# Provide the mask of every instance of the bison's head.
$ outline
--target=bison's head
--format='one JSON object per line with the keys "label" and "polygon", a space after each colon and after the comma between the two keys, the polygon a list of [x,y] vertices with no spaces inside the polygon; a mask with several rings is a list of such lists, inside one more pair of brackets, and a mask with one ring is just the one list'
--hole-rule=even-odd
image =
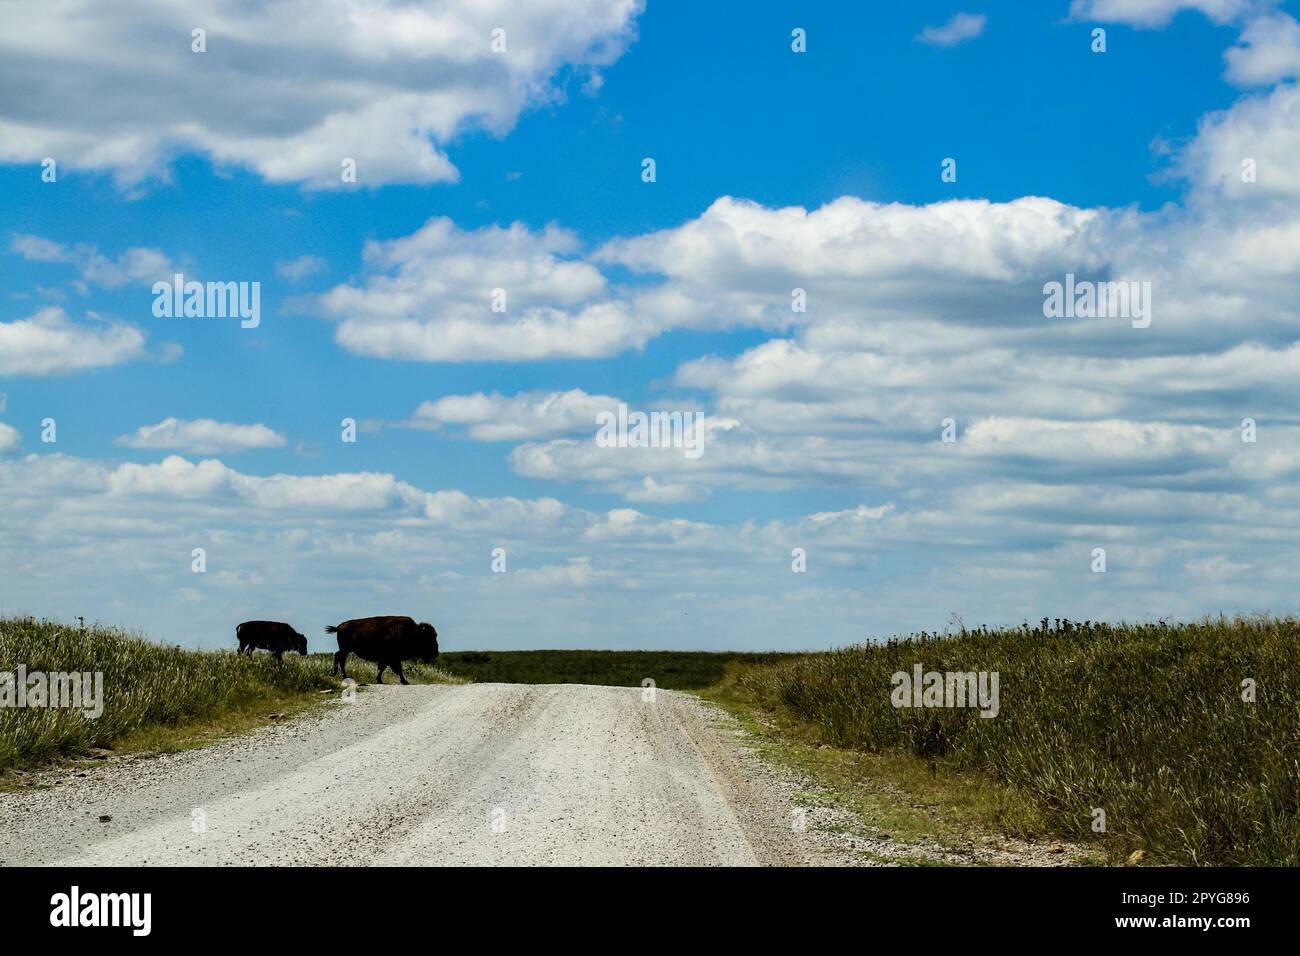
{"label": "bison's head", "polygon": [[431,663],[436,660],[439,652],[437,640],[437,630],[429,623],[419,623],[417,630],[417,656],[426,663]]}
{"label": "bison's head", "polygon": [[307,640],[305,636],[299,633],[295,632],[296,638],[293,649],[297,651],[300,654],[305,656],[307,653]]}

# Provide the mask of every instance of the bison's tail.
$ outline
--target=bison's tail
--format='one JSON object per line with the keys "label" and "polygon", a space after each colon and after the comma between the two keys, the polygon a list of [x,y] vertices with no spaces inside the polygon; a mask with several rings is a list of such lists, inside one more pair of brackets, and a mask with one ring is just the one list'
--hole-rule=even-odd
{"label": "bison's tail", "polygon": [[325,627],[325,633],[337,633],[339,627],[331,625]]}

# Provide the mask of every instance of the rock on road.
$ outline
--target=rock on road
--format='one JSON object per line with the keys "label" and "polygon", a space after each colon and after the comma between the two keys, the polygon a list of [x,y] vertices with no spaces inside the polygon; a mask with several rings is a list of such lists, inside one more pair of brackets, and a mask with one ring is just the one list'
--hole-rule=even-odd
{"label": "rock on road", "polygon": [[757,770],[723,716],[691,695],[659,690],[649,703],[638,688],[568,685],[469,684],[368,687],[353,703],[338,702],[313,714],[195,750],[148,759],[127,759],[85,772],[53,771],[57,786],[0,795],[0,863],[7,865],[481,865],[624,864],[748,865],[820,862],[804,834],[793,832],[789,796]]}

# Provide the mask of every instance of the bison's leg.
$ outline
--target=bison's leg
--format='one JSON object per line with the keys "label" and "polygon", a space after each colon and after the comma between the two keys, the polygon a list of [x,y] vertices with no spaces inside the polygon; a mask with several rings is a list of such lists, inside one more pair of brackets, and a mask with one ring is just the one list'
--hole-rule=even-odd
{"label": "bison's leg", "polygon": [[402,685],[408,685],[409,683],[404,676],[401,662],[397,661],[392,666],[392,668],[399,678]]}
{"label": "bison's leg", "polygon": [[282,650],[277,650],[273,652],[277,664],[282,664],[283,652]]}
{"label": "bison's leg", "polygon": [[383,684],[383,675],[384,671],[388,665],[383,662],[378,662],[377,667],[377,673],[376,684]]}
{"label": "bison's leg", "polygon": [[346,679],[346,662],[348,655],[347,651],[340,649],[334,656],[334,667],[331,673],[337,673]]}

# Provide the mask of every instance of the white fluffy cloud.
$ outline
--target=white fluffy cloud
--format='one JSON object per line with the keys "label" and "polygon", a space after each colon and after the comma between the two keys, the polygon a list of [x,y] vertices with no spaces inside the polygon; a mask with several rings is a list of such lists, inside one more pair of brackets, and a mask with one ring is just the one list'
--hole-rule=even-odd
{"label": "white fluffy cloud", "polygon": [[1224,53],[1228,64],[1227,77],[1233,83],[1243,86],[1271,84],[1284,80],[1300,78],[1300,23],[1290,16],[1279,11],[1259,16],[1249,22],[1244,29],[1237,45]]}
{"label": "white fluffy cloud", "polygon": [[507,228],[492,226],[472,231],[459,230],[448,218],[434,218],[411,236],[366,245],[365,275],[360,284],[339,285],[316,299],[316,309],[338,323],[336,339],[347,350],[365,356],[428,361],[532,361],[557,358],[606,356],[644,344],[659,329],[609,293],[605,277],[596,266],[577,257],[578,241],[572,233],[552,226],[537,232],[517,223]]}
{"label": "white fluffy cloud", "polygon": [[[17,429],[0,421],[0,454],[16,450],[21,445],[21,436]],[[0,393],[0,414],[4,413],[7,402],[7,397],[4,393]]]}
{"label": "white fluffy cloud", "polygon": [[1217,23],[1227,23],[1260,4],[1258,0],[1072,0],[1070,13],[1073,18],[1123,23],[1142,28],[1157,28],[1165,26],[1179,13],[1185,11],[1199,11]]}
{"label": "white fluffy cloud", "polygon": [[469,438],[481,441],[518,441],[584,432],[595,434],[596,416],[601,412],[617,409],[620,400],[607,396],[589,394],[578,388],[562,392],[531,392],[508,396],[481,393],[447,396],[437,400],[423,402],[404,425],[408,427],[436,429],[452,426],[462,426]]}
{"label": "white fluffy cloud", "polygon": [[19,376],[36,376],[55,375],[120,364],[145,358],[145,335],[135,326],[117,322],[74,324],[60,307],[47,307],[24,319],[0,323],[0,375]]}
{"label": "white fluffy cloud", "polygon": [[623,495],[629,502],[659,505],[673,504],[695,500],[708,495],[708,490],[700,487],[684,483],[660,483],[647,474],[639,484],[633,484],[621,491]]}
{"label": "white fluffy cloud", "polygon": [[128,248],[114,259],[103,256],[95,246],[87,244],[66,245],[33,235],[16,234],[11,239],[10,250],[31,262],[61,263],[75,265],[80,275],[78,287],[83,293],[91,286],[108,289],[115,289],[130,283],[149,285],[158,280],[170,277],[176,268],[172,260],[159,249],[139,247]]}
{"label": "white fluffy cloud", "polygon": [[293,260],[280,261],[276,263],[276,271],[279,276],[291,282],[298,282],[327,270],[329,266],[323,258],[305,254]]}
{"label": "white fluffy cloud", "polygon": [[[1257,204],[1281,197],[1289,201],[1300,197],[1300,179],[1295,170],[1295,157],[1300,149],[1300,88],[1284,83],[1267,92],[1243,98],[1227,110],[1211,113],[1201,119],[1197,137],[1184,152],[1180,160],[1181,168],[1199,191],[1244,204]],[[1243,181],[1243,162],[1252,160],[1255,168],[1254,181]],[[1271,225],[1270,218],[1248,224],[1252,230]],[[1294,224],[1296,217],[1293,207],[1283,221]],[[1293,247],[1281,246],[1279,252]]]}
{"label": "white fluffy cloud", "polygon": [[933,46],[950,47],[980,36],[985,28],[987,17],[983,14],[958,13],[941,26],[926,26],[917,37],[919,41]]}
{"label": "white fluffy cloud", "polygon": [[142,426],[132,434],[118,437],[116,443],[130,448],[153,450],[173,450],[196,454],[211,454],[280,447],[285,446],[285,437],[263,424],[240,424],[220,422],[210,419],[185,420],[169,417],[155,424]]}
{"label": "white fluffy cloud", "polygon": [[1078,209],[1050,199],[1029,197],[1002,204],[981,200],[959,200],[916,206],[843,197],[811,212],[800,207],[769,209],[753,202],[723,196],[696,219],[675,228],[606,244],[596,258],[701,284],[765,275],[764,288],[784,293],[784,308],[789,311],[790,280],[801,279],[829,282],[874,280],[897,284],[924,284],[941,275],[949,281],[1025,279],[1066,263],[1084,265],[1101,262],[1113,225],[1106,211]]}
{"label": "white fluffy cloud", "polygon": [[[459,132],[475,126],[502,135],[530,105],[558,101],[565,94],[554,78],[566,67],[589,73],[615,60],[633,38],[642,0],[527,0],[505,6],[468,0],[317,0],[307,16],[297,0],[221,5],[195,0],[159,4],[148,0],[124,0],[110,5],[26,0],[11,5],[0,24],[0,87],[9,93],[0,102],[0,161],[34,163],[51,156],[67,167],[111,172],[125,185],[164,173],[176,151],[196,151],[219,163],[248,167],[268,180],[337,188],[343,158],[356,159],[359,184],[454,182],[458,175],[444,148]],[[192,52],[192,30],[206,30],[206,53]],[[492,51],[492,30],[505,29],[505,52]]]}

